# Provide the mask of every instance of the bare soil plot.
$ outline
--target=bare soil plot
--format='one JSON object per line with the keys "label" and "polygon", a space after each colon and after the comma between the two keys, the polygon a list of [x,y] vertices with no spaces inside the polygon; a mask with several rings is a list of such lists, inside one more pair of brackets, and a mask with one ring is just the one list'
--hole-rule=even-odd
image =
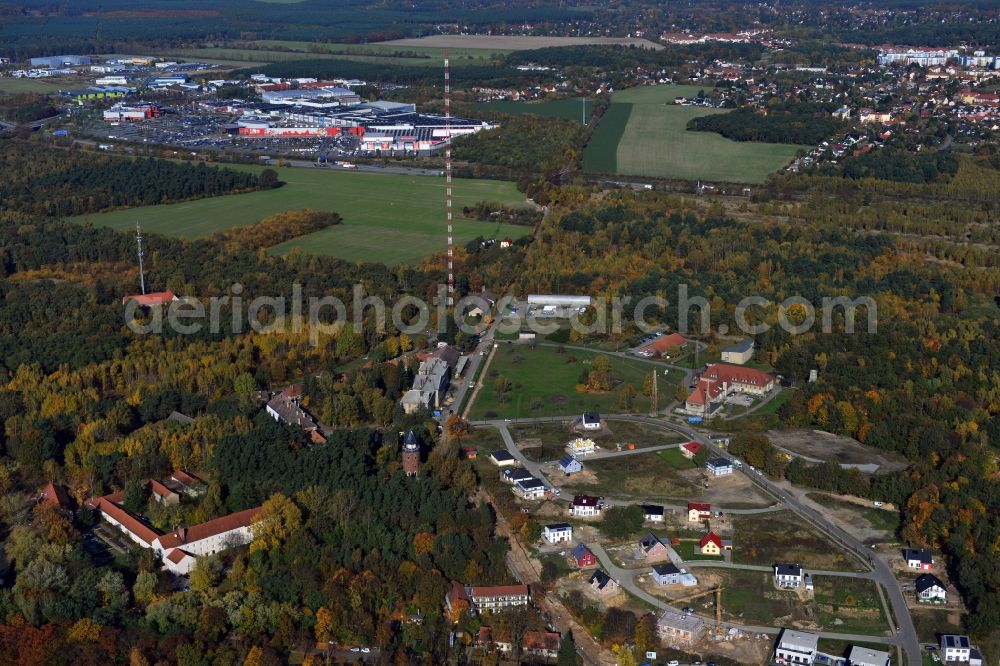
{"label": "bare soil plot", "polygon": [[909,465],[902,456],[868,447],[854,439],[815,430],[793,429],[791,430],[771,430],[766,433],[774,445],[808,458],[819,461],[832,459],[841,464],[877,464],[881,474],[904,469]]}
{"label": "bare soil plot", "polygon": [[782,562],[796,562],[809,569],[856,571],[862,570],[859,564],[824,536],[806,525],[799,517],[789,511],[741,516],[730,516],[734,526],[734,543],[733,562],[768,566]]}
{"label": "bare soil plot", "polygon": [[637,38],[595,37],[506,36],[500,35],[437,35],[423,37],[392,40],[380,43],[387,45],[420,47],[477,48],[481,49],[524,50],[553,47],[587,45],[614,45],[637,46],[660,51],[664,46],[645,39]]}

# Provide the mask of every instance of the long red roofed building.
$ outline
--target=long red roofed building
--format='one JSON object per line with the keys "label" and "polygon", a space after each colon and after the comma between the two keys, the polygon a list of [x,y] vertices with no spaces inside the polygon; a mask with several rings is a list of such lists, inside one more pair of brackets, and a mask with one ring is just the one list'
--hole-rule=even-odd
{"label": "long red roofed building", "polygon": [[707,366],[696,381],[695,387],[686,402],[686,408],[690,413],[702,414],[708,412],[712,403],[720,402],[731,393],[738,393],[754,395],[765,395],[774,388],[774,376],[759,370],[742,366],[718,363]]}

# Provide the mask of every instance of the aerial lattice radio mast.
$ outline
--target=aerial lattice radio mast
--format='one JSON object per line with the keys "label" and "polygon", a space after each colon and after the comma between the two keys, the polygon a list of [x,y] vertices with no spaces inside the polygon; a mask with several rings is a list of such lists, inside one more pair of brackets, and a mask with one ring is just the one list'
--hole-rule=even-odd
{"label": "aerial lattice radio mast", "polygon": [[448,49],[444,51],[444,97],[446,144],[445,151],[445,157],[447,229],[447,296],[449,308],[454,305],[453,243],[452,178],[452,152],[450,124],[450,78]]}

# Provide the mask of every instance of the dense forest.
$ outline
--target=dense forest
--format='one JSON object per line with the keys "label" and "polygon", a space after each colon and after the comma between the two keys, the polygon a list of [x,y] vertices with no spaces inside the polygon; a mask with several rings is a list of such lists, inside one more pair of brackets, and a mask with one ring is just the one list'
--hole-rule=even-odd
{"label": "dense forest", "polygon": [[6,175],[0,184],[0,198],[6,207],[42,215],[64,216],[98,212],[119,207],[150,205],[203,197],[245,192],[279,184],[272,170],[270,177],[232,169],[146,158],[131,159],[79,150],[47,147],[6,138],[0,141],[0,170]]}
{"label": "dense forest", "polygon": [[579,144],[582,131],[579,123],[559,118],[546,118],[530,115],[495,114],[494,120],[501,124],[498,128],[456,138],[454,152],[455,159],[509,168],[528,173],[558,171],[562,166],[578,160]]}
{"label": "dense forest", "polygon": [[705,115],[691,119],[687,126],[687,130],[715,132],[735,141],[751,141],[808,145],[816,145],[830,138],[846,124],[831,117],[832,105],[802,102],[785,102],[770,106],[763,112],[747,108],[741,108],[722,114]]}
{"label": "dense forest", "polygon": [[933,183],[946,180],[957,172],[959,165],[959,159],[951,152],[929,152],[916,154],[902,149],[891,148],[871,152],[845,159],[840,166],[840,171],[844,177],[855,179],[870,178],[910,183]]}
{"label": "dense forest", "polygon": [[0,97],[0,118],[16,123],[26,123],[58,115],[61,111],[47,96],[35,93],[26,93]]}

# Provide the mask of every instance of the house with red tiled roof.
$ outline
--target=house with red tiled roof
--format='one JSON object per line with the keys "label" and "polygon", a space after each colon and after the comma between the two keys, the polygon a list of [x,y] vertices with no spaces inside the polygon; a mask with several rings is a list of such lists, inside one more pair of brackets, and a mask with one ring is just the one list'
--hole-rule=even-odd
{"label": "house with red tiled roof", "polygon": [[699,554],[706,555],[721,556],[723,545],[721,538],[713,532],[710,532],[703,536],[699,543]]}
{"label": "house with red tiled roof", "polygon": [[483,586],[473,586],[467,587],[467,593],[473,609],[477,612],[502,610],[508,608],[528,605],[530,598],[530,592],[527,585],[520,584],[518,585]]}
{"label": "house with red tiled roof", "polygon": [[720,402],[733,393],[762,396],[774,389],[774,377],[762,371],[748,367],[717,363],[706,367],[696,381],[695,388],[686,400],[686,408],[689,413],[702,414],[711,411],[711,404]]}
{"label": "house with red tiled roof", "polygon": [[39,494],[36,498],[37,502],[53,505],[65,511],[73,511],[73,501],[67,492],[66,487],[60,484],[49,483]]}
{"label": "house with red tiled roof", "polygon": [[694,459],[694,458],[702,447],[702,443],[692,441],[684,444],[680,447],[680,451],[683,456],[689,459]]}
{"label": "house with red tiled roof", "polygon": [[687,506],[688,512],[688,522],[700,522],[711,518],[711,503],[689,502]]}
{"label": "house with red tiled roof", "polygon": [[180,503],[180,496],[170,488],[155,479],[150,479],[148,485],[151,496],[159,503],[167,505],[176,505]]}

